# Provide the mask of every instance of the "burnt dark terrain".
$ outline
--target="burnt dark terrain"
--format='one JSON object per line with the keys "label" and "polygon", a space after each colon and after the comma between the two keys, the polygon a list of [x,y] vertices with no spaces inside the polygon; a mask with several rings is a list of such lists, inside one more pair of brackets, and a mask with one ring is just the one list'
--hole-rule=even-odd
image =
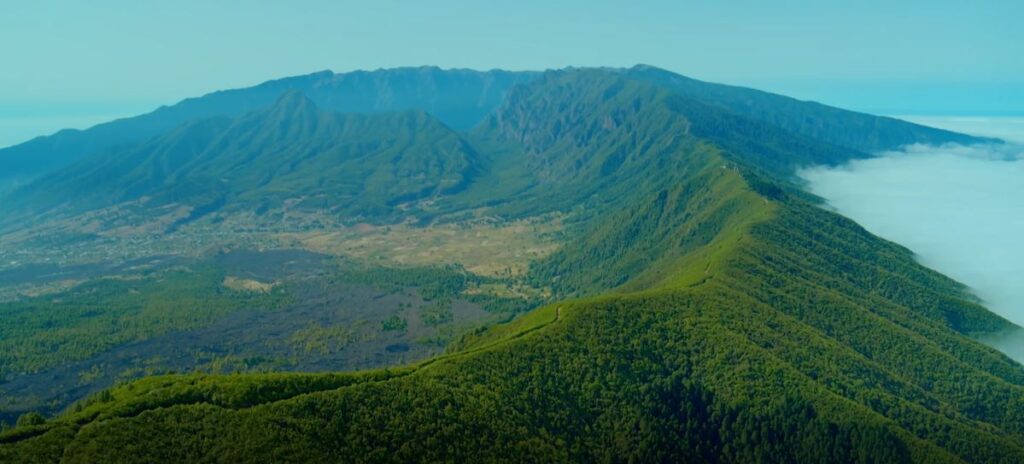
{"label": "burnt dark terrain", "polygon": [[[0,386],[0,421],[11,422],[27,410],[57,412],[74,402],[114,384],[147,375],[183,372],[223,373],[280,370],[313,372],[354,370],[406,364],[439,354],[458,332],[508,317],[483,310],[482,305],[459,298],[426,299],[415,286],[388,285],[386,289],[348,281],[345,270],[328,256],[301,250],[238,250],[220,253],[199,264],[215,267],[215,275],[255,282],[276,283],[273,291],[282,294],[270,308],[260,305],[237,307],[201,327],[167,332],[114,346],[84,360],[61,363],[33,372],[10,374]],[[91,277],[110,276],[138,265],[81,267],[78,275]],[[164,269],[186,265],[183,260],[168,260],[162,263]]]}

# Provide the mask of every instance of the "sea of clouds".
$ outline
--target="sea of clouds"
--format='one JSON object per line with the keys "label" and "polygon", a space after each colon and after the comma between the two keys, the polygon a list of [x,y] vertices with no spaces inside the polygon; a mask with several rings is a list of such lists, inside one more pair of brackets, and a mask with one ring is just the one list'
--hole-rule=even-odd
{"label": "sea of clouds", "polygon": [[[979,135],[998,137],[1008,142],[971,146],[909,146],[900,151],[883,153],[877,158],[855,161],[840,167],[816,167],[800,171],[810,191],[826,199],[831,206],[875,234],[903,245],[915,252],[922,263],[966,284],[995,312],[1024,327],[1024,118],[907,118],[923,124]],[[1024,363],[1024,330],[983,340]]]}

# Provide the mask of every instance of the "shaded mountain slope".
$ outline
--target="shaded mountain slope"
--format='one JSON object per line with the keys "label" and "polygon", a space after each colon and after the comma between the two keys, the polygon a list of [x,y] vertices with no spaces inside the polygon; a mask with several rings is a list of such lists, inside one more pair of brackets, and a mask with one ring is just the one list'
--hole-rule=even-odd
{"label": "shaded mountain slope", "polygon": [[180,204],[195,210],[214,203],[219,208],[248,211],[281,207],[286,201],[294,209],[321,210],[356,218],[362,215],[387,216],[398,204],[461,190],[479,171],[477,156],[460,136],[426,113],[417,111],[368,115],[340,114],[321,111],[298,91],[286,93],[272,106],[232,120],[220,118],[188,123],[167,134],[138,145],[87,158],[73,166],[59,171],[7,195],[4,206],[8,221],[44,213],[69,215],[128,202],[142,201],[149,211],[170,204]]}
{"label": "shaded mountain slope", "polygon": [[[727,157],[755,171],[786,178],[801,166],[839,163],[869,156],[864,153],[811,139],[674,93],[642,80],[631,79],[618,72],[587,69],[549,72],[530,83],[511,89],[505,103],[466,136],[483,151],[499,154],[494,164],[505,164],[499,172],[501,178],[483,185],[506,183],[522,187],[514,196],[504,197],[472,190],[472,198],[505,203],[499,210],[508,214],[534,214],[551,210],[582,210],[583,215],[597,215],[637,201],[638,196],[652,194],[685,175],[694,167],[685,157],[708,148],[707,141],[728,152]],[[469,205],[455,198],[453,205]]]}
{"label": "shaded mountain slope", "polygon": [[[488,205],[502,205],[494,212],[510,217],[585,207],[590,216],[637,201],[638,195],[653,193],[689,169],[677,154],[690,152],[704,140],[711,140],[749,167],[785,176],[802,165],[835,163],[867,155],[823,143],[680,96],[646,82],[628,79],[615,71],[581,70],[552,72],[512,90],[503,105],[463,139],[423,112],[387,113],[364,115],[324,113],[292,91],[271,107],[234,119],[216,118],[187,123],[169,133],[140,144],[89,157],[69,168],[60,170],[4,197],[5,210],[35,214],[59,207],[69,214],[146,198],[148,209],[177,202],[201,210],[207,207],[263,211],[293,200],[295,207],[321,210],[338,215],[365,216],[375,221],[389,220],[396,204],[442,194],[447,198],[435,207],[440,212],[456,212]],[[19,216],[8,213],[8,219],[23,222]]]}
{"label": "shaded mountain slope", "polygon": [[946,143],[969,144],[996,141],[923,126],[892,118],[877,116],[845,110],[813,102],[809,102],[753,89],[705,82],[683,76],[651,66],[639,65],[622,72],[627,76],[660,85],[673,92],[707,104],[719,106],[737,114],[764,122],[785,130],[839,146],[870,153],[885,150],[893,150],[905,145],[917,143],[939,145]]}
{"label": "shaded mountain slope", "polygon": [[[252,87],[215,92],[159,108],[151,113],[104,123],[85,130],[66,130],[0,150],[0,182],[27,181],[45,173],[68,165],[85,156],[122,145],[136,143],[164,133],[187,121],[213,117],[235,117],[270,105],[288,90],[300,90],[324,109],[338,112],[365,113],[416,110],[426,111],[456,130],[470,129],[502,103],[507,92],[518,84],[528,83],[542,73],[531,72],[444,70],[434,67],[421,67],[335,73],[327,71],[269,81]],[[781,129],[842,147],[868,152],[894,148],[911,143],[978,143],[982,139],[916,125],[893,119],[862,114],[746,88],[707,83],[649,66],[638,66],[618,71],[631,79],[655,83],[679,95],[775,126]]]}
{"label": "shaded mountain slope", "polygon": [[270,81],[252,87],[214,92],[201,97],[187,99],[171,106],[165,106],[144,115],[112,121],[84,130],[66,130],[0,150],[0,181],[16,178],[31,179],[54,169],[66,166],[88,155],[122,145],[136,143],[164,133],[188,121],[213,117],[236,117],[271,105],[283,94],[291,90],[300,90],[324,110],[349,113],[369,113],[417,110],[428,112],[450,126],[461,129],[469,128],[500,104],[506,91],[518,82],[528,81],[536,74],[528,72],[445,70],[434,67],[421,67],[342,73],[338,74],[328,71]]}

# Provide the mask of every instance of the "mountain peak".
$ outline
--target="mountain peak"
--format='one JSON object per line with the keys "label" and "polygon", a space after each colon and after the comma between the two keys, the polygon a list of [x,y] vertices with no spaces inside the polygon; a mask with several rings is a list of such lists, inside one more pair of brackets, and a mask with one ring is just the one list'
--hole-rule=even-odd
{"label": "mountain peak", "polygon": [[630,71],[652,71],[667,72],[665,69],[655,66],[642,63],[639,63],[627,69]]}
{"label": "mountain peak", "polygon": [[275,110],[302,111],[312,110],[316,112],[317,108],[315,103],[305,95],[303,91],[296,89],[292,89],[284,92],[271,107]]}
{"label": "mountain peak", "polygon": [[310,129],[320,124],[322,119],[327,113],[321,111],[315,103],[300,90],[287,90],[270,106],[262,110],[257,111],[251,114],[260,125],[267,125],[266,130],[276,131],[286,128],[292,131],[298,130],[302,131]]}

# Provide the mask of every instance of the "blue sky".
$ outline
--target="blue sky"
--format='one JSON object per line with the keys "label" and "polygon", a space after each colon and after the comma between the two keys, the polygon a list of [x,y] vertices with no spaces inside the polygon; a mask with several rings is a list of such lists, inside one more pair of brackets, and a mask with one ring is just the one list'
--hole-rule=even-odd
{"label": "blue sky", "polygon": [[91,2],[10,0],[0,12],[0,120],[95,114],[130,114],[218,89],[250,85],[272,78],[327,69],[336,71],[430,64],[446,67],[538,69],[578,66],[651,64],[702,79],[751,86],[856,109],[895,113],[1024,113],[1024,2],[1007,0],[955,1],[878,0],[844,1],[552,1],[521,0],[513,2],[427,1],[328,1],[250,2],[177,0],[170,2],[96,0]]}

